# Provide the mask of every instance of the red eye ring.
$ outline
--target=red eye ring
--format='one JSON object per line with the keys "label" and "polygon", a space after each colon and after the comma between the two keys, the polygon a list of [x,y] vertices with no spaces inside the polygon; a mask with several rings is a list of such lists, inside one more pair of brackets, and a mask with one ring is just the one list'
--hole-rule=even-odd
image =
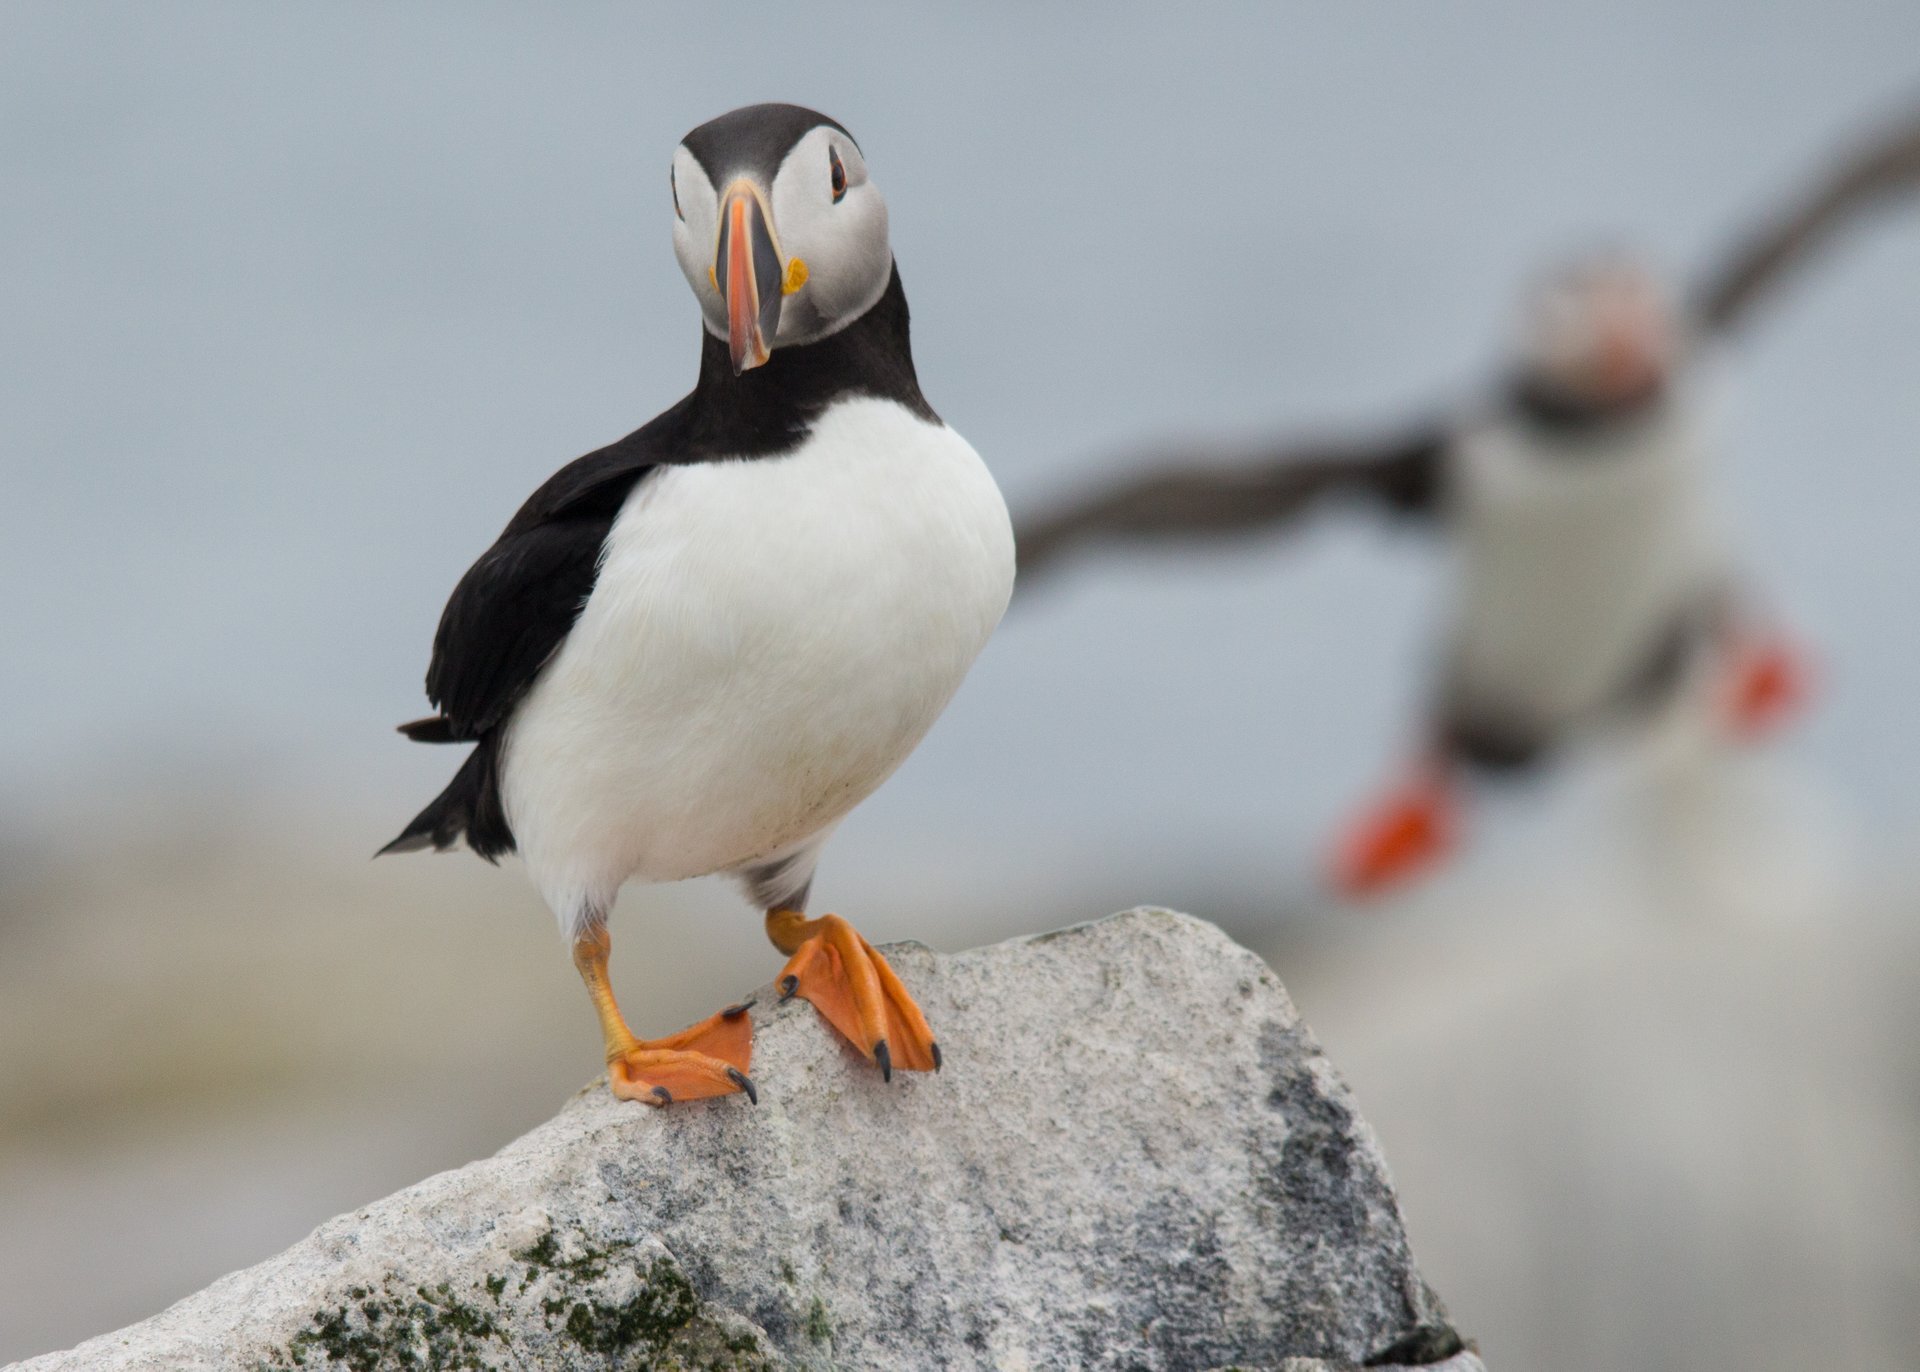
{"label": "red eye ring", "polygon": [[844,166],[836,150],[829,148],[830,173],[833,203],[839,203],[846,193],[847,187],[847,179]]}

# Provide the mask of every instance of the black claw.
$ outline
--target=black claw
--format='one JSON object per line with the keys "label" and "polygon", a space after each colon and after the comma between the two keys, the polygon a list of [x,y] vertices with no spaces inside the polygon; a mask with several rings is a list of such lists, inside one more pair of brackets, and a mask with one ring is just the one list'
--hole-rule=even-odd
{"label": "black claw", "polygon": [[891,1082],[892,1068],[889,1044],[883,1039],[876,1044],[873,1050],[873,1056],[880,1068],[884,1082]]}
{"label": "black claw", "polygon": [[930,1042],[930,1050],[935,1072],[938,1072],[941,1070],[943,1060],[940,1048],[937,1042]]}
{"label": "black claw", "polygon": [[783,1003],[792,998],[796,994],[798,986],[797,976],[791,975],[782,978],[781,987],[780,1002]]}
{"label": "black claw", "polygon": [[724,1009],[719,1013],[723,1019],[733,1019],[745,1013],[757,1003],[752,997],[745,1001],[735,1004]]}
{"label": "black claw", "polygon": [[652,1090],[652,1094],[662,1105],[671,1103],[673,1099],[671,1092],[663,1086],[655,1086]]}
{"label": "black claw", "polygon": [[729,1066],[727,1070],[727,1074],[731,1081],[747,1095],[751,1104],[757,1105],[757,1092],[752,1080],[737,1068]]}

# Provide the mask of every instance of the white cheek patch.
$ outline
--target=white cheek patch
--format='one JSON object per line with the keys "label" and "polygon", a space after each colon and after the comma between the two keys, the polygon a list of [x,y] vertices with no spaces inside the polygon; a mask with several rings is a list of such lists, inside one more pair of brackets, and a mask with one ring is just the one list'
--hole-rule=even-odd
{"label": "white cheek patch", "polygon": [[700,304],[709,331],[723,338],[727,333],[725,306],[712,279],[713,253],[718,227],[717,195],[705,171],[684,147],[675,152],[674,181],[680,212],[673,225],[673,239],[676,257]]}
{"label": "white cheek patch", "polygon": [[[784,253],[805,262],[805,284],[785,302],[777,343],[784,345],[809,342],[832,333],[861,315],[884,294],[891,272],[886,206],[855,147],[836,131],[823,127],[810,131],[790,150],[774,180],[771,201]],[[834,200],[831,153],[838,152],[847,177],[847,189],[839,201]]]}
{"label": "white cheek patch", "polygon": [[841,155],[846,176],[846,182],[849,190],[867,184],[869,179],[869,173],[862,154],[849,140],[843,140],[834,145]]}

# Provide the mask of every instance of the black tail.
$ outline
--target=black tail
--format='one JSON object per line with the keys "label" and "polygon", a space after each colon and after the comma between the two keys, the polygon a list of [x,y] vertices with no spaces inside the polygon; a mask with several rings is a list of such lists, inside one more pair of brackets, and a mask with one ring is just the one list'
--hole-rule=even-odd
{"label": "black tail", "polygon": [[398,725],[396,730],[413,741],[425,743],[448,743],[469,741],[471,736],[464,738],[455,732],[451,721],[443,716],[435,715]]}
{"label": "black tail", "polygon": [[483,736],[444,791],[417,816],[396,839],[381,849],[375,856],[421,850],[430,847],[442,852],[454,846],[464,836],[470,849],[490,862],[515,849],[515,841],[504,812],[498,782],[499,732],[495,731]]}

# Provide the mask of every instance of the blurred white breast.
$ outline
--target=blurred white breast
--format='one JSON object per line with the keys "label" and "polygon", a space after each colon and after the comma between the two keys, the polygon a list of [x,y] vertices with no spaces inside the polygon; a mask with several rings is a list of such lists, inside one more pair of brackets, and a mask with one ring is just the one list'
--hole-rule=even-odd
{"label": "blurred white breast", "polygon": [[1453,458],[1449,499],[1460,565],[1458,609],[1449,650],[1452,700],[1470,710],[1494,712],[1522,725],[1550,729],[1606,705],[1677,615],[1724,572],[1723,543],[1706,501],[1706,442],[1696,407],[1682,394],[1643,421],[1596,434],[1548,434],[1503,418],[1465,433]]}

